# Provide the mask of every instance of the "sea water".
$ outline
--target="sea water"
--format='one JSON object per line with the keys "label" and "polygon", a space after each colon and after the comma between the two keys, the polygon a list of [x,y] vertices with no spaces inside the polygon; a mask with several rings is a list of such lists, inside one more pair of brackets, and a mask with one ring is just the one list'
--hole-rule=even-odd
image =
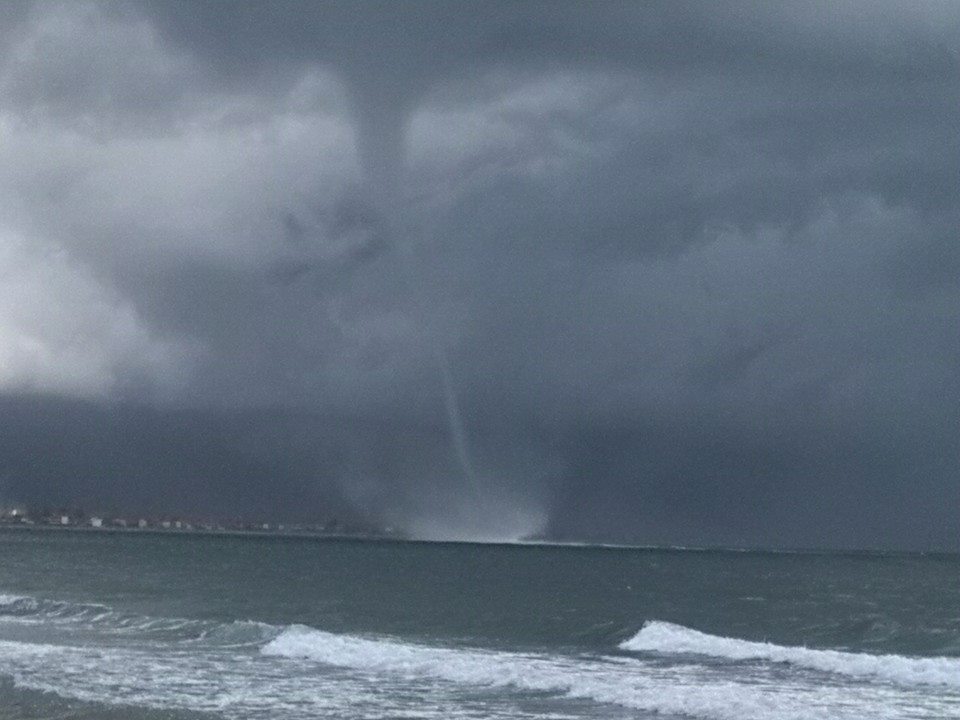
{"label": "sea water", "polygon": [[960,556],[943,555],[802,553],[408,543],[247,536],[0,530],[0,718],[514,718],[697,718],[723,720],[788,719],[960,718]]}

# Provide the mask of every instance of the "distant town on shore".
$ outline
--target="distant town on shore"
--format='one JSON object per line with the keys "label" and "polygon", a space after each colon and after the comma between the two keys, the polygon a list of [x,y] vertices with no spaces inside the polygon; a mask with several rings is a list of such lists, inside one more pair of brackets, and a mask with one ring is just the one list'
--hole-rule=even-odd
{"label": "distant town on shore", "polygon": [[220,533],[258,533],[369,537],[401,537],[394,528],[331,519],[309,523],[274,522],[236,518],[232,519],[188,518],[177,515],[167,515],[100,513],[89,513],[80,508],[36,509],[21,505],[0,506],[0,527],[47,527],[110,530],[131,530]]}

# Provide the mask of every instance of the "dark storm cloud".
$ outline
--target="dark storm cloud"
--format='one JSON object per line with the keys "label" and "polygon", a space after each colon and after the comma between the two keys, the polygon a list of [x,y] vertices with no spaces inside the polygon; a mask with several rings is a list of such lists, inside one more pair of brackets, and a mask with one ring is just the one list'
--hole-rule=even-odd
{"label": "dark storm cloud", "polygon": [[[65,493],[148,504],[197,492],[232,512],[265,505],[279,515],[326,502],[435,536],[549,535],[665,542],[956,547],[960,401],[960,217],[956,180],[960,175],[960,12],[954,3],[772,4],[577,3],[130,3],[11,4],[3,24],[0,78],[0,384],[18,399],[4,411],[9,492],[32,497]],[[457,479],[434,345],[447,351],[482,492]],[[56,417],[50,394],[81,396],[56,431],[17,434],[31,416]],[[115,450],[76,465],[52,438]],[[258,456],[242,467],[245,421],[256,428]],[[398,184],[400,219],[384,216],[384,185]],[[127,437],[104,419],[120,405],[135,430]],[[78,475],[118,478],[96,490]]]}

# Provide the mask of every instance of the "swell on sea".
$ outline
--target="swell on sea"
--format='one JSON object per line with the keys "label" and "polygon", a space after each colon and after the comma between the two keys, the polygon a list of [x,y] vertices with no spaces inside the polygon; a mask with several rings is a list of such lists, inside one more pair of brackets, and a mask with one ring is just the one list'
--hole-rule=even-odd
{"label": "swell on sea", "polygon": [[401,716],[434,717],[658,717],[715,720],[796,720],[960,717],[960,658],[870,654],[831,648],[805,648],[713,635],[665,621],[647,620],[631,638],[598,652],[481,646],[441,638],[423,639],[329,632],[304,625],[275,625],[240,618],[231,622],[128,614],[101,603],[80,603],[21,595],[0,595],[0,674],[9,678],[15,691],[33,692],[111,707],[126,707],[134,718],[138,709],[210,713],[227,718],[277,718]]}

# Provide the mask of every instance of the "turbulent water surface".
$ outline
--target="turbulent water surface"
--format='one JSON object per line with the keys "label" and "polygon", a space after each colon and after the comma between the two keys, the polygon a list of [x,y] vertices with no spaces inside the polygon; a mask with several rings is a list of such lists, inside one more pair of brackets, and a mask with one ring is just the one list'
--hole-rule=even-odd
{"label": "turbulent water surface", "polygon": [[960,718],[960,556],[860,555],[384,543],[260,537],[225,537],[53,531],[0,531],[0,718],[600,718],[809,719]]}

